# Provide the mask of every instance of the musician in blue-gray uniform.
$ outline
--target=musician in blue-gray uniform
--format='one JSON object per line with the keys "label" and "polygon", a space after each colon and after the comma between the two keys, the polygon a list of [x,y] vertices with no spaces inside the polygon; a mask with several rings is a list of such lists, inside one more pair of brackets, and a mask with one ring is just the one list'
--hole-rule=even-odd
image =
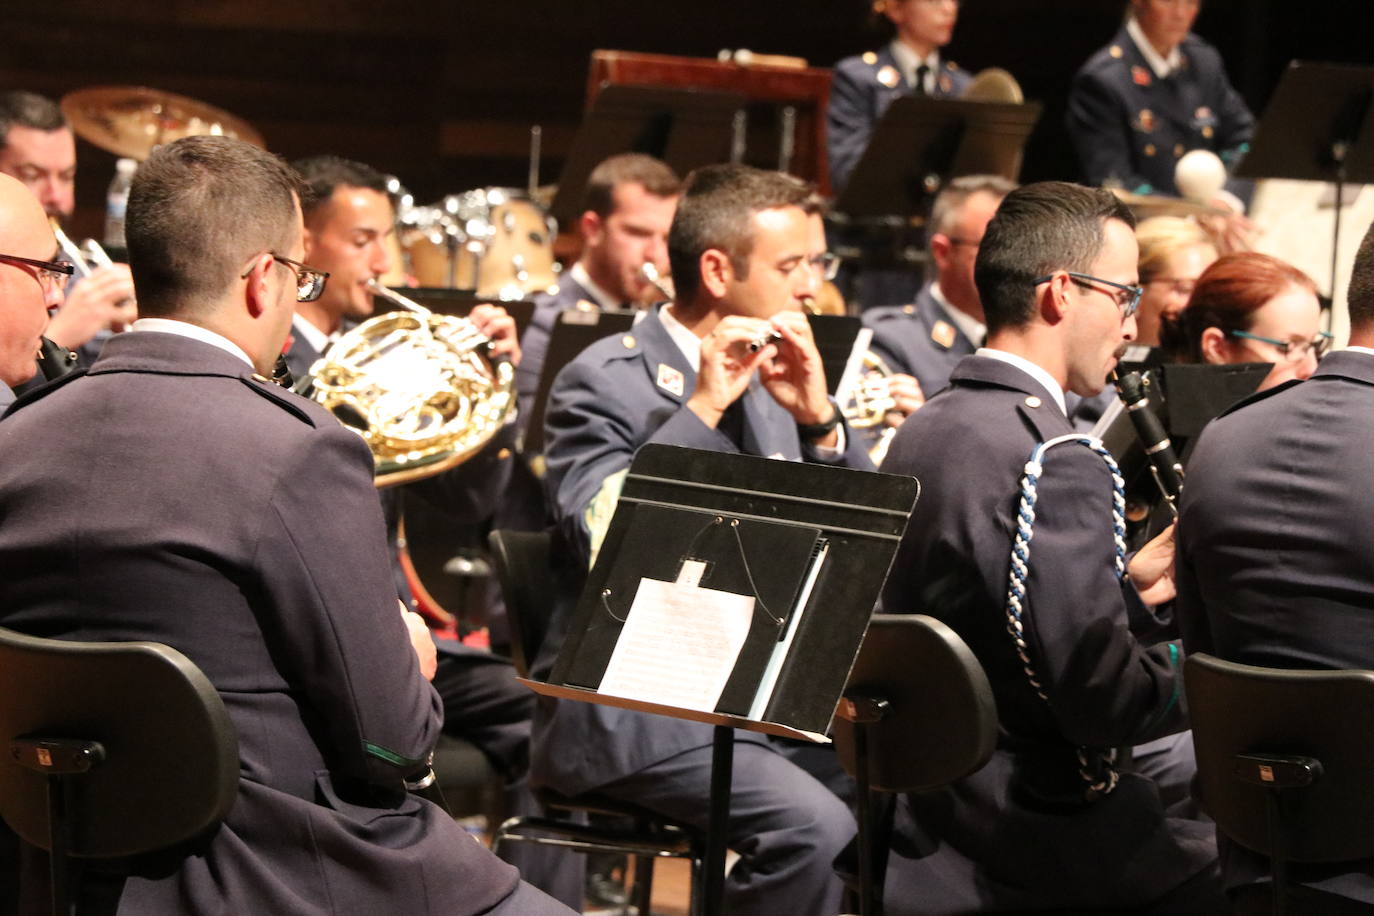
{"label": "musician in blue-gray uniform", "polygon": [[[1095,395],[1135,330],[1133,312],[1140,295],[1132,214],[1109,192],[1061,183],[1041,183],[1010,192],[989,224],[977,257],[976,278],[988,325],[988,344],[960,362],[949,384],[899,429],[882,470],[917,476],[923,492],[882,596],[885,611],[930,614],[950,625],[979,657],[993,687],[1000,725],[997,749],[987,767],[947,789],[901,798],[885,893],[889,914],[948,914],[1022,910],[1126,911],[1177,914],[1222,911],[1210,825],[1166,816],[1157,783],[1127,766],[1115,748],[1138,744],[1186,729],[1178,644],[1141,645],[1131,631],[1152,625],[1151,605],[1172,598],[1172,532],[1146,546],[1126,565],[1124,544],[1114,536],[1114,476],[1105,457],[1069,425],[1064,392]],[[1017,536],[1022,563],[1011,560]]]}
{"label": "musician in blue-gray uniform", "polygon": [[[1075,76],[1068,103],[1067,128],[1076,148],[1085,179],[1092,184],[1116,184],[1128,191],[1147,194],[1176,194],[1175,166],[1187,151],[1204,149],[1216,152],[1231,171],[1248,148],[1253,131],[1253,116],[1230,82],[1217,49],[1190,32],[1200,0],[1131,0],[1130,16],[1109,45],[1093,55]],[[1245,182],[1228,184],[1229,191],[1245,196]],[[1240,210],[1239,201],[1232,201],[1231,209]]]}
{"label": "musician in blue-gray uniform", "polygon": [[658,278],[669,276],[667,240],[681,184],[675,172],[663,162],[648,155],[629,153],[613,156],[598,164],[589,176],[577,228],[583,247],[578,260],[561,276],[556,292],[536,294],[534,316],[521,339],[522,357],[516,376],[522,416],[528,417],[537,391],[551,332],[561,312],[570,309],[622,309],[639,307],[668,298],[645,274],[645,264],[650,265]]}
{"label": "musician in blue-gray uniform", "polygon": [[[546,425],[547,488],[562,532],[583,555],[596,548],[635,450],[647,442],[872,468],[826,394],[822,364],[801,305],[819,290],[827,259],[818,203],[809,185],[789,176],[740,166],[710,166],[690,175],[670,232],[669,249],[677,298],[648,315],[630,334],[597,342],[566,367],[555,382]],[[728,844],[744,857],[728,875],[726,909],[736,916],[777,913],[834,916],[841,890],[830,863],[856,830],[845,803],[778,751],[762,736],[740,731],[736,746]],[[596,790],[705,827],[708,806],[712,727],[598,705],[541,700],[536,720],[531,778],[568,794]],[[548,672],[566,621],[567,607],[561,609],[536,667]]]}
{"label": "musician in blue-gray uniform", "polygon": [[945,388],[954,365],[981,345],[986,333],[983,311],[974,280],[974,263],[987,224],[1005,195],[1016,186],[1000,176],[964,176],[951,181],[934,200],[929,225],[928,247],[937,278],[921,290],[913,304],[867,309],[862,315],[865,325],[873,329],[871,348],[895,372],[914,376],[927,397]]}
{"label": "musician in blue-gray uniform", "polygon": [[[1178,531],[1178,616],[1186,648],[1240,663],[1294,669],[1374,669],[1374,546],[1368,533],[1374,495],[1366,469],[1374,443],[1374,417],[1369,410],[1374,383],[1374,233],[1367,233],[1355,258],[1349,286],[1350,347],[1325,357],[1310,378],[1265,390],[1231,409],[1204,429],[1188,466]],[[1294,885],[1291,912],[1367,912],[1374,904],[1374,859],[1354,862],[1288,865],[1289,879]],[[1269,912],[1267,859],[1219,836],[1224,883],[1239,895],[1237,912]],[[1241,909],[1247,899],[1263,907]]]}
{"label": "musician in blue-gray uniform", "polygon": [[[317,295],[325,278],[305,266],[297,176],[277,158],[239,140],[202,135],[160,146],[139,169],[128,200],[128,239],[141,316],[130,332],[113,337],[92,368],[32,393],[0,422],[0,568],[0,623],[21,631],[77,640],[160,640],[187,654],[223,697],[236,733],[240,765],[236,801],[222,825],[182,847],[85,870],[82,891],[107,890],[82,911],[143,914],[264,913],[566,914],[572,912],[527,886],[438,807],[405,792],[403,780],[433,748],[442,720],[439,698],[424,677],[434,674],[434,647],[421,621],[396,604],[368,449],[325,410],[267,381],[287,335],[296,302]],[[0,912],[15,912],[14,861],[0,858]]]}
{"label": "musician in blue-gray uniform", "polygon": [[958,16],[958,0],[879,0],[874,5],[875,14],[886,18],[896,28],[896,37],[884,48],[841,60],[834,68],[828,112],[828,157],[832,188],[838,193],[848,181],[848,177],[867,146],[872,131],[892,100],[901,95],[913,94],[937,97],[958,97],[964,90],[972,76],[941,55],[941,49],[949,43]]}

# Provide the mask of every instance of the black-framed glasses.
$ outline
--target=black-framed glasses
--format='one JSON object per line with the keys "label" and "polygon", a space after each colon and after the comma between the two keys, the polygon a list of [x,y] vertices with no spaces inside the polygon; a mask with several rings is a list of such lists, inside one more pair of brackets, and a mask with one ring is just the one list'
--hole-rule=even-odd
{"label": "black-framed glasses", "polygon": [[[323,292],[330,274],[270,251],[268,253],[276,261],[288,267],[295,274],[297,282],[296,301],[301,302],[311,302],[317,300]],[[239,278],[246,279],[252,271],[251,265]]]}
{"label": "black-framed glasses", "polygon": [[0,254],[0,262],[26,265],[34,268],[41,283],[60,292],[65,290],[66,285],[74,272],[74,267],[71,263],[63,261],[46,261],[4,254]]}
{"label": "black-framed glasses", "polygon": [[[1094,284],[1100,284],[1118,290],[1112,297],[1121,310],[1123,321],[1136,313],[1144,291],[1143,287],[1123,284],[1090,275],[1070,271],[1066,271],[1067,275],[1081,286],[1090,287]],[[1049,282],[1053,279],[1053,275],[1046,275],[1032,281],[1035,286]]]}
{"label": "black-framed glasses", "polygon": [[1326,332],[1318,332],[1317,336],[1309,340],[1281,340],[1238,330],[1228,330],[1227,334],[1233,337],[1261,342],[1273,345],[1286,360],[1295,361],[1303,359],[1310,351],[1319,362],[1330,349],[1333,335]]}

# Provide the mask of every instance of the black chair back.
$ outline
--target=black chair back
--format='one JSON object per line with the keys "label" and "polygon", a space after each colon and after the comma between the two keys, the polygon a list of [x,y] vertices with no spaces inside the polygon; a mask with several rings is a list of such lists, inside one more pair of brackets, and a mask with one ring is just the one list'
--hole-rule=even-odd
{"label": "black chair back", "polygon": [[[872,617],[844,697],[879,697],[887,702],[886,714],[866,728],[870,788],[890,792],[919,791],[940,787],[978,770],[989,760],[996,743],[997,715],[991,687],[979,662],[958,635],[942,622],[928,616],[879,614]],[[856,779],[855,724],[838,715],[833,723],[833,737],[843,766]]]}
{"label": "black chair back", "polygon": [[201,671],[180,652],[152,642],[98,643],[42,639],[0,628],[0,817],[28,843],[51,851],[47,777],[18,763],[9,748],[16,738],[76,739],[101,744],[105,759],[74,778],[67,800],[68,855],[96,858],[130,856],[176,845],[214,826],[228,814],[238,791],[239,761],[236,732],[218,693]]}
{"label": "black chair back", "polygon": [[1236,757],[1312,758],[1320,763],[1319,774],[1310,785],[1283,794],[1281,853],[1295,862],[1334,862],[1374,857],[1374,730],[1374,672],[1341,670],[1282,670],[1232,663],[1197,652],[1185,661],[1185,681],[1198,768],[1197,792],[1203,809],[1215,820],[1220,830],[1237,843],[1265,856],[1273,853],[1263,775],[1251,783],[1247,777],[1256,769]]}
{"label": "black chair back", "polygon": [[547,632],[557,596],[557,582],[551,554],[551,535],[547,532],[531,532],[508,530],[493,530],[489,537],[489,544],[507,612],[513,662],[518,673],[527,679]]}

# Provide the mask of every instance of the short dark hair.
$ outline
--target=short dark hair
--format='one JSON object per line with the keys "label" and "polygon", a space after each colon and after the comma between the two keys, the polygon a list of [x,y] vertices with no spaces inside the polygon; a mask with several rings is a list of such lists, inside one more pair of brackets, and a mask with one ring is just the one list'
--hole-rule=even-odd
{"label": "short dark hair", "polygon": [[1273,256],[1256,252],[1236,252],[1221,256],[1200,275],[1187,304],[1175,317],[1162,319],[1160,330],[1160,347],[1168,361],[1190,363],[1203,362],[1201,339],[1206,329],[1214,326],[1225,332],[1247,331],[1253,326],[1256,312],[1271,300],[1295,286],[1315,293],[1315,283],[1307,274],[1292,265]]}
{"label": "short dark hair", "polygon": [[1374,224],[1366,234],[1355,256],[1347,292],[1347,304],[1350,322],[1353,327],[1367,327],[1374,321]]}
{"label": "short dark hair", "polygon": [[727,253],[737,274],[742,278],[747,276],[748,260],[754,244],[753,215],[764,210],[798,207],[808,214],[821,214],[823,206],[812,184],[787,174],[740,165],[703,166],[689,174],[668,236],[668,250],[672,274],[679,303],[691,302],[700,288],[700,256],[709,249],[717,249]]}
{"label": "short dark hair", "polygon": [[191,136],[157,148],[138,169],[132,182],[126,217],[127,246],[140,312],[144,316],[188,316],[200,313],[226,291],[252,256],[267,251],[285,252],[297,237],[296,201],[303,188],[300,178],[281,158],[242,141],[218,136]]}
{"label": "short dark hair", "polygon": [[1006,195],[988,226],[975,262],[975,280],[990,332],[1006,327],[1021,327],[1030,321],[1035,311],[1036,292],[1033,280],[1060,270],[1089,272],[1105,244],[1104,226],[1108,220],[1119,220],[1134,229],[1135,220],[1130,210],[1112,192],[1064,182],[1041,182],[1023,186]]}
{"label": "short dark hair", "polygon": [[52,131],[68,128],[68,123],[58,104],[50,99],[32,92],[20,90],[0,91],[0,148],[7,146],[9,130],[16,126],[45,131]]}
{"label": "short dark hair", "polygon": [[389,195],[388,177],[369,165],[333,155],[318,155],[296,160],[291,164],[305,184],[306,190],[301,199],[301,205],[305,218],[308,222],[321,207],[327,204],[338,187],[353,187],[366,189]]}
{"label": "short dark hair", "polygon": [[613,192],[618,185],[634,183],[642,185],[647,193],[659,197],[671,197],[680,193],[682,186],[681,180],[674,170],[661,160],[645,154],[627,153],[609,157],[596,166],[589,175],[584,195],[583,210],[594,212],[603,219],[611,214],[613,205]]}

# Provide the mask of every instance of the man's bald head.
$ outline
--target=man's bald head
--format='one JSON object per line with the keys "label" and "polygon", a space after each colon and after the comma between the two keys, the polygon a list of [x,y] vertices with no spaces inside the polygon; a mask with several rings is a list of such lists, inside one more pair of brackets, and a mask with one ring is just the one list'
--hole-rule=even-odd
{"label": "man's bald head", "polygon": [[61,290],[46,280],[37,267],[10,259],[19,258],[42,261],[51,260],[56,248],[54,237],[43,208],[25,184],[8,175],[0,174],[0,380],[11,387],[28,380],[36,371],[35,355],[48,319],[48,310],[61,302]]}

